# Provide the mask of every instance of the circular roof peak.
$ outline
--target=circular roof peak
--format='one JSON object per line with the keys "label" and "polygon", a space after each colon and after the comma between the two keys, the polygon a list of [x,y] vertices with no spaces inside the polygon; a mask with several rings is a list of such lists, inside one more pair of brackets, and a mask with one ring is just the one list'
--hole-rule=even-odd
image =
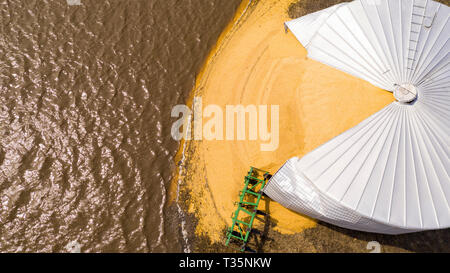
{"label": "circular roof peak", "polygon": [[414,101],[417,97],[417,90],[415,86],[411,84],[407,83],[404,83],[399,85],[397,83],[394,87],[393,95],[398,102],[404,103],[408,103]]}

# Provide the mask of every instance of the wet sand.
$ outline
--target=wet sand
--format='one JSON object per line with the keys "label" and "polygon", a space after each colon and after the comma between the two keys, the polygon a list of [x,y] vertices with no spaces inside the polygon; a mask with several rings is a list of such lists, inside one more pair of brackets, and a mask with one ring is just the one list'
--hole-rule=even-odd
{"label": "wet sand", "polygon": [[[178,178],[189,214],[195,218],[196,251],[231,251],[224,247],[226,226],[231,224],[231,215],[235,208],[232,204],[238,200],[238,192],[242,189],[244,176],[251,165],[274,173],[290,157],[303,155],[325,142],[356,125],[394,100],[392,94],[375,87],[366,82],[307,58],[306,51],[291,33],[285,33],[282,22],[331,5],[338,1],[325,2],[283,0],[279,1],[267,0],[249,4],[244,0],[233,23],[225,30],[207,61],[202,72],[198,77],[196,87],[191,96],[202,97],[203,105],[215,104],[224,109],[226,105],[280,105],[280,144],[278,150],[271,152],[260,152],[260,141],[193,141],[183,143],[179,154],[181,174]],[[393,237],[349,231],[318,222],[296,213],[266,199],[258,207],[270,215],[256,221],[255,227],[262,232],[263,236],[253,236],[250,243],[253,249],[263,252],[366,252],[367,241],[376,240],[382,244],[382,250],[390,252],[409,251],[431,251],[445,248],[447,233],[441,232],[437,243],[426,248],[424,244],[414,245],[404,236]],[[414,235],[418,242],[423,242],[435,232]]]}

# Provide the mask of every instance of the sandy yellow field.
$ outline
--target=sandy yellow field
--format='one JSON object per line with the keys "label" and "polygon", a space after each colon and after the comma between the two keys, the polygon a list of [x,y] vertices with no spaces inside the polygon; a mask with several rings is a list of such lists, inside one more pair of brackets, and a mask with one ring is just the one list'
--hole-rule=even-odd
{"label": "sandy yellow field", "polygon": [[[280,131],[279,149],[272,152],[262,152],[260,148],[261,141],[191,141],[183,144],[180,153],[184,153],[186,170],[178,178],[184,191],[191,197],[188,201],[189,211],[195,214],[198,220],[196,230],[198,235],[207,235],[213,243],[223,240],[223,229],[232,222],[230,217],[235,208],[233,204],[237,200],[239,191],[243,186],[243,179],[250,166],[256,167],[274,172],[288,159],[294,156],[301,156],[342,132],[354,126],[394,100],[392,94],[377,88],[361,80],[307,58],[307,52],[291,33],[286,33],[282,23],[290,19],[287,13],[289,6],[294,0],[260,0],[248,5],[247,0],[242,4],[235,19],[222,35],[197,80],[197,85],[191,96],[202,97],[203,105],[215,104],[224,109],[226,105],[279,105]],[[316,225],[315,221],[286,209],[274,202],[270,202],[270,214],[275,230],[284,233],[296,233]]]}

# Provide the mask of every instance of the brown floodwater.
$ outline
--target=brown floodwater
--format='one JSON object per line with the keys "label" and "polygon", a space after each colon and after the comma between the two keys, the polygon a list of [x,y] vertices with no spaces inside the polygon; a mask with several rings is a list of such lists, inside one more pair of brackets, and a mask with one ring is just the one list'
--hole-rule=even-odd
{"label": "brown floodwater", "polygon": [[0,0],[0,252],[64,252],[72,249],[84,252],[158,252],[191,250],[190,243],[184,234],[184,213],[170,204],[167,196],[175,166],[174,160],[179,144],[171,138],[171,108],[187,100],[201,66],[220,33],[232,18],[241,0],[81,0],[81,5],[67,5],[75,0]]}

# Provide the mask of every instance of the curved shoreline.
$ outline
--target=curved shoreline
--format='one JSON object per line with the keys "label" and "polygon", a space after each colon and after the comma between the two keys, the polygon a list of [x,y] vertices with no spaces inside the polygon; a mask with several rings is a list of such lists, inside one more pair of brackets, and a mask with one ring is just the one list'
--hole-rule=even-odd
{"label": "curved shoreline", "polygon": [[[188,105],[192,105],[193,96],[201,96],[204,105],[215,104],[220,106],[241,104],[272,105],[280,105],[280,148],[273,152],[260,152],[259,147],[260,141],[183,141],[177,159],[177,163],[183,156],[187,157],[179,166],[179,173],[176,179],[181,195],[189,196],[185,203],[187,212],[195,215],[197,221],[195,230],[196,236],[206,236],[213,244],[223,241],[223,232],[226,226],[231,220],[230,216],[234,209],[233,204],[243,183],[243,178],[250,165],[274,172],[290,157],[303,155],[340,133],[352,127],[393,101],[392,95],[351,76],[306,58],[306,51],[291,33],[284,34],[283,22],[289,20],[288,7],[295,1],[290,0],[242,2],[234,19],[223,33],[211,53],[198,77]],[[316,226],[316,221],[293,212],[274,202],[269,203],[272,230],[284,234],[295,234]],[[365,92],[362,97],[361,90]]]}

